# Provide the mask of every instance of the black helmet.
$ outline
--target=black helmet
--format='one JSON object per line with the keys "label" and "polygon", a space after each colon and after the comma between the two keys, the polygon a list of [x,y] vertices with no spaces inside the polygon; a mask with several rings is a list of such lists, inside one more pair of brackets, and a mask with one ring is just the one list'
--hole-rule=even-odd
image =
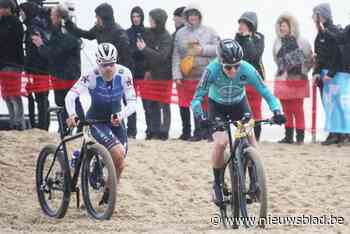
{"label": "black helmet", "polygon": [[232,64],[234,64],[240,61],[243,57],[243,51],[240,45],[236,40],[230,39],[224,39],[220,41],[217,47],[217,55],[221,63]]}

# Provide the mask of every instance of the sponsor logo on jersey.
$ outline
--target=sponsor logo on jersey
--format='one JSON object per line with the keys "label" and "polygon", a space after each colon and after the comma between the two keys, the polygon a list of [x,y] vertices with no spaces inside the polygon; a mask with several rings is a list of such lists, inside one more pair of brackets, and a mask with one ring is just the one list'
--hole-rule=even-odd
{"label": "sponsor logo on jersey", "polygon": [[87,76],[83,76],[81,81],[83,81],[81,82],[85,84],[89,82],[89,76],[85,75]]}
{"label": "sponsor logo on jersey", "polygon": [[128,77],[127,80],[126,84],[128,85],[126,86],[132,86],[132,81],[131,77]]}

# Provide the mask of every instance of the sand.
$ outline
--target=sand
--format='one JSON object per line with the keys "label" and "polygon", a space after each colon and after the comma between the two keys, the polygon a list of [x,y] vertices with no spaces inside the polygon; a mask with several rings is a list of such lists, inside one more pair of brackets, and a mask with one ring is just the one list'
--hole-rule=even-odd
{"label": "sand", "polygon": [[110,221],[95,221],[88,216],[85,210],[77,209],[75,205],[75,198],[71,198],[70,206],[64,219],[57,220],[46,217],[40,209],[35,190],[35,166],[38,153],[45,144],[57,142],[57,136],[36,129],[23,132],[12,131],[0,133],[0,233],[167,233],[323,233],[350,233],[350,147],[325,146],[310,144],[299,146],[262,142],[259,147],[267,178],[268,196],[268,211],[270,216],[315,216],[332,215],[344,218],[344,224],[330,225],[269,225],[263,230],[256,228],[248,230],[242,227],[237,230],[224,230],[222,225],[214,226],[210,221],[218,212],[217,208],[212,204],[210,195],[212,175],[210,164],[210,156],[211,144],[206,142],[190,143],[176,140],[158,141],[131,140],[129,153],[115,212]]}

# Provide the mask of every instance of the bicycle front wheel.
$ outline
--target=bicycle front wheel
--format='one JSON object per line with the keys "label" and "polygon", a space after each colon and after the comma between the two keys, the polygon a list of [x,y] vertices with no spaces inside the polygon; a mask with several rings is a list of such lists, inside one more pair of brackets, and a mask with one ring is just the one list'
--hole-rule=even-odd
{"label": "bicycle front wheel", "polygon": [[110,154],[105,147],[99,144],[93,144],[88,147],[85,158],[83,162],[81,184],[84,203],[89,214],[95,219],[102,220],[110,219],[115,209],[116,197],[116,171]]}
{"label": "bicycle front wheel", "polygon": [[69,172],[69,167],[65,164],[63,154],[60,150],[57,154],[55,159],[56,145],[46,145],[41,151],[37,160],[36,171],[36,189],[40,206],[44,213],[50,217],[55,218],[62,218],[65,216],[69,203],[70,199]]}
{"label": "bicycle front wheel", "polygon": [[262,163],[259,157],[258,153],[254,147],[250,146],[244,150],[242,164],[243,170],[241,170],[239,182],[240,198],[240,204],[241,216],[245,218],[244,220],[246,226],[254,226],[265,227],[265,223],[267,215],[267,194],[265,173],[264,172]]}

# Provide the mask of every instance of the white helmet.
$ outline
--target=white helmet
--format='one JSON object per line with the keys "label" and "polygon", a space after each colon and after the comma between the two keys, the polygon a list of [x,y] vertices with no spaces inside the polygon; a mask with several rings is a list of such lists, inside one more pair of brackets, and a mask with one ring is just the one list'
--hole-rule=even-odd
{"label": "white helmet", "polygon": [[115,63],[117,62],[118,52],[116,48],[113,44],[109,43],[102,43],[98,45],[96,53],[96,61],[98,65],[111,63]]}

